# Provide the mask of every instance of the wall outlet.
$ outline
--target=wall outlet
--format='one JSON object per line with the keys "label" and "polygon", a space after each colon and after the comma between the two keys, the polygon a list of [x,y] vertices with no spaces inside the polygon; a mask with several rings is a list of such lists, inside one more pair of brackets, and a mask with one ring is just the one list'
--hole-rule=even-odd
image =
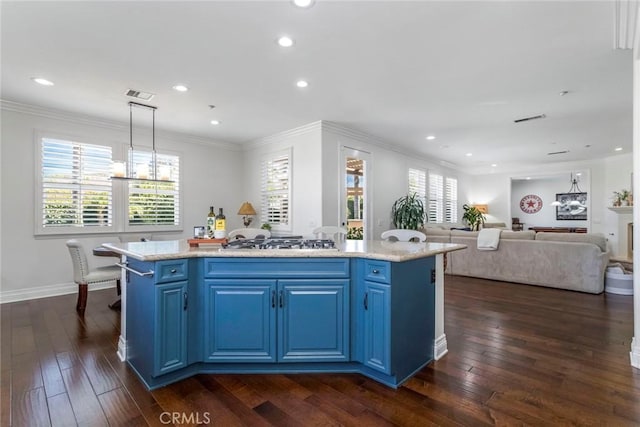
{"label": "wall outlet", "polygon": [[382,227],[383,225],[383,221],[382,219],[378,219],[377,224],[378,227]]}

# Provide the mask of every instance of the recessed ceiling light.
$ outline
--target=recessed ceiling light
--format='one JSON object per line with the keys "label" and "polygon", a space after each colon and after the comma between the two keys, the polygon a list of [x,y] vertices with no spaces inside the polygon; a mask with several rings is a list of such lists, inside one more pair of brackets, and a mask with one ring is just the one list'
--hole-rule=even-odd
{"label": "recessed ceiling light", "polygon": [[437,138],[433,135],[430,135],[425,138],[428,140],[434,140]]}
{"label": "recessed ceiling light", "polygon": [[48,86],[53,86],[54,84],[54,83],[46,79],[37,77],[33,77],[32,80],[37,83],[41,85]]}
{"label": "recessed ceiling light", "polygon": [[304,88],[308,87],[309,83],[307,81],[303,80],[300,80],[296,82],[296,86],[299,88]]}
{"label": "recessed ceiling light", "polygon": [[180,92],[185,92],[189,90],[189,88],[183,85],[179,84],[174,86],[173,85],[173,89]]}
{"label": "recessed ceiling light", "polygon": [[282,47],[289,47],[293,46],[294,42],[290,37],[286,36],[282,36],[277,39],[277,43]]}
{"label": "recessed ceiling light", "polygon": [[531,180],[531,177],[526,177],[526,180]]}
{"label": "recessed ceiling light", "polygon": [[468,152],[470,153],[466,153],[465,156],[470,157],[472,156],[472,153]]}
{"label": "recessed ceiling light", "polygon": [[491,167],[497,167],[498,165],[494,163],[495,164],[491,164]]}
{"label": "recessed ceiling light", "polygon": [[295,5],[301,8],[307,8],[311,7],[314,3],[314,0],[293,0],[294,5]]}
{"label": "recessed ceiling light", "polygon": [[209,122],[213,125],[219,125],[220,123],[220,121],[216,120],[212,120]]}
{"label": "recessed ceiling light", "polygon": [[616,146],[615,151],[621,151],[624,149],[621,147],[617,147]]}

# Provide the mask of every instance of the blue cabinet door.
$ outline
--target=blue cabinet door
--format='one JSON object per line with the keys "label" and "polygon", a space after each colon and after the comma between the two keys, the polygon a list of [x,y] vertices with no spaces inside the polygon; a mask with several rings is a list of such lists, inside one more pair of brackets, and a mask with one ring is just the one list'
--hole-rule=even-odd
{"label": "blue cabinet door", "polygon": [[153,375],[158,376],[187,366],[187,309],[188,305],[187,280],[164,284],[155,285],[155,314],[154,347],[154,360]]}
{"label": "blue cabinet door", "polygon": [[279,336],[278,345],[278,360],[289,362],[318,362],[349,361],[349,279],[307,279],[297,280],[289,279],[278,281],[278,332]]}
{"label": "blue cabinet door", "polygon": [[220,362],[275,362],[276,336],[276,320],[277,300],[275,280],[244,279],[205,279],[205,297],[204,360]]}
{"label": "blue cabinet door", "polygon": [[391,326],[391,289],[389,285],[365,281],[365,293],[362,307],[364,310],[364,341],[363,345],[364,357],[364,364],[369,367],[391,375],[391,340],[390,336]]}

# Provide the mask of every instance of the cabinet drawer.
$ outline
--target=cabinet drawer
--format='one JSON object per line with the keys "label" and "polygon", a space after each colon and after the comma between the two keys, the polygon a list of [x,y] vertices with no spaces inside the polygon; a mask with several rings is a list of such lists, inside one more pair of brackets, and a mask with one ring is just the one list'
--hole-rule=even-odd
{"label": "cabinet drawer", "polygon": [[364,263],[364,270],[365,280],[367,280],[384,283],[390,283],[390,273],[391,275],[390,263],[385,261],[365,260]]}
{"label": "cabinet drawer", "polygon": [[187,280],[188,276],[188,266],[186,258],[181,260],[169,260],[156,262],[156,269],[155,273],[156,277],[156,283],[162,283],[180,280]]}
{"label": "cabinet drawer", "polygon": [[299,278],[349,278],[349,259],[345,258],[220,258],[206,258],[204,262],[204,278],[274,278],[278,279]]}

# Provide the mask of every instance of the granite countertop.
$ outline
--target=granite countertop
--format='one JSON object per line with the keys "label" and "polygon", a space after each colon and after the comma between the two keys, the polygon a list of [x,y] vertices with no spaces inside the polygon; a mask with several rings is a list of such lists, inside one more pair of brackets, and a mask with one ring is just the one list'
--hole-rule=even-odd
{"label": "granite countertop", "polygon": [[394,242],[374,240],[363,241],[351,240],[337,244],[337,249],[223,249],[217,246],[190,247],[186,240],[133,242],[116,244],[107,242],[103,246],[120,254],[143,261],[156,261],[160,260],[199,257],[303,257],[346,257],[374,259],[398,262],[421,258],[458,250],[465,249],[467,245],[446,243],[428,243]]}

